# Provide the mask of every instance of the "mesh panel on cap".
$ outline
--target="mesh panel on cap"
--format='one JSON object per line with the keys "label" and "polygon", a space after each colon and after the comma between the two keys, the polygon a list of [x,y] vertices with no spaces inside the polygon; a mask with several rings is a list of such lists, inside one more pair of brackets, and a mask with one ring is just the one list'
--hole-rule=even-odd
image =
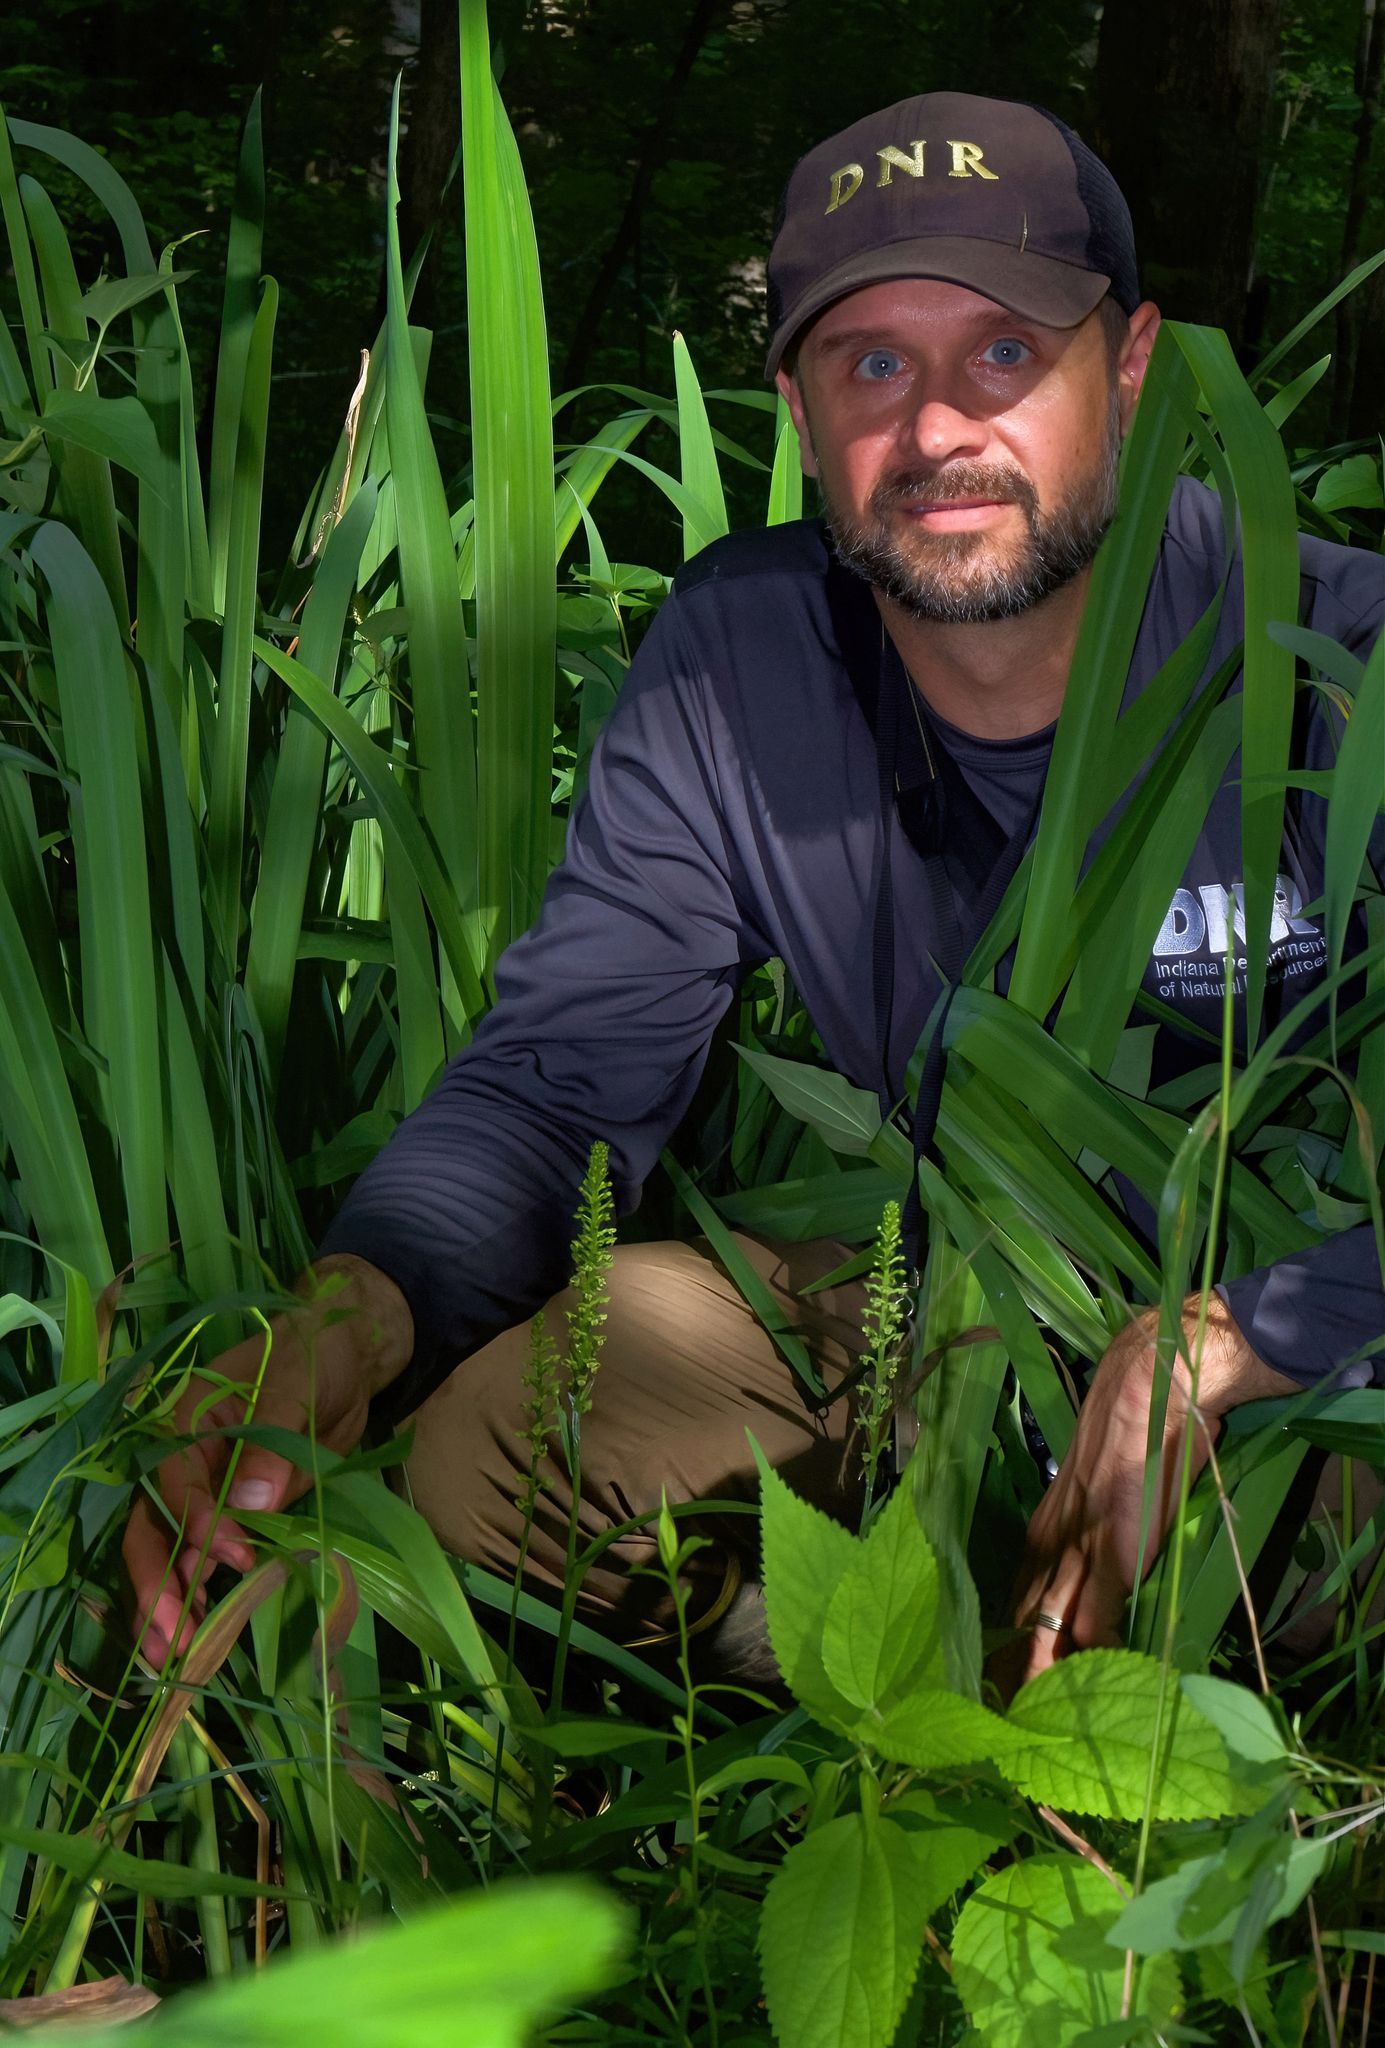
{"label": "mesh panel on cap", "polygon": [[1110,294],[1126,314],[1133,313],[1141,298],[1132,219],[1124,197],[1110,170],[1078,134],[1048,109],[1032,102],[1024,102],[1050,122],[1060,133],[1074,162],[1080,199],[1091,223],[1086,255],[1089,267],[1111,277]]}

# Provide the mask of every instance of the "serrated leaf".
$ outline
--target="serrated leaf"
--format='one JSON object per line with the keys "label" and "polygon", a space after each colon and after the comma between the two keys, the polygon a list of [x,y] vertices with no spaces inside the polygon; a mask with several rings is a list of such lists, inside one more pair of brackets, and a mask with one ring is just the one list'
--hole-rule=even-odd
{"label": "serrated leaf", "polygon": [[[1019,1744],[1002,1765],[1010,1781],[1034,1799],[1080,1814],[1137,1820],[1145,1815],[1152,1753],[1156,1741],[1162,1673],[1156,1658],[1119,1649],[1088,1651],[1058,1662],[1020,1689],[1007,1720],[1013,1735],[1044,1737],[1043,1746],[1032,1751]],[[1252,1789],[1244,1773],[1235,1770],[1221,1734],[1182,1696],[1176,1681],[1167,1686],[1160,1737],[1164,1767],[1156,1774],[1154,1819],[1185,1820],[1247,1813],[1261,1803],[1265,1788]]]}
{"label": "serrated leaf", "polygon": [[1194,1708],[1219,1731],[1231,1752],[1253,1764],[1273,1764],[1286,1759],[1286,1743],[1266,1702],[1246,1688],[1207,1674],[1185,1674],[1179,1679],[1180,1687]]}
{"label": "serrated leaf", "polygon": [[990,1856],[1010,1842],[1017,1831],[1017,1817],[996,1798],[951,1787],[944,1800],[923,1788],[912,1789],[889,1801],[889,1816],[905,1835],[918,1862],[925,1914],[930,1918]]}
{"label": "serrated leaf", "polygon": [[980,1704],[948,1691],[919,1689],[881,1715],[859,1716],[850,1732],[889,1759],[929,1771],[985,1761],[995,1762],[1009,1777],[1011,1758],[1017,1754],[1028,1755],[1027,1741],[1048,1742],[1051,1737],[1028,1738],[1022,1750],[1006,1720]]}
{"label": "serrated leaf", "polygon": [[[1125,1959],[1108,1945],[1108,1934],[1123,1905],[1118,1891],[1100,1872],[1075,1857],[1035,1856],[988,1877],[963,1906],[952,1940],[954,1980],[970,2017],[988,2048],[1070,2048],[1093,2029],[1121,2021]],[[1137,1973],[1131,2016],[1165,2019],[1179,1998],[1177,1967],[1164,1956]]]}
{"label": "serrated leaf", "polygon": [[921,1865],[903,1830],[889,1820],[858,1812],[838,1817],[793,1846],[768,1888],[762,1911],[759,1940],[765,1992],[776,2037],[783,2048],[889,2048],[916,1975],[927,1909]]}
{"label": "serrated leaf", "polygon": [[859,1716],[859,1708],[839,1691],[827,1675],[822,1650],[824,1622],[834,1589],[851,1567],[861,1546],[846,1528],[796,1496],[774,1472],[762,1463],[762,1555],[767,1624],[770,1642],[783,1679],[803,1707],[832,1726],[849,1727]]}
{"label": "serrated leaf", "polygon": [[822,1656],[828,1678],[841,1694],[861,1707],[887,1708],[912,1685],[946,1686],[941,1638],[938,1567],[918,1516],[911,1487],[897,1487],[864,1541],[853,1545],[853,1555],[828,1603],[822,1637]]}

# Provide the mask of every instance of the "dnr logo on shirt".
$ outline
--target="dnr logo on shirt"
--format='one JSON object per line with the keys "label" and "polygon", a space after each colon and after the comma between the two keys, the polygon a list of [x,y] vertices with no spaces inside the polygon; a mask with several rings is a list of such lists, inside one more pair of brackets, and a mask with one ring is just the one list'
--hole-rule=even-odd
{"label": "dnr logo on shirt", "polygon": [[[1214,883],[1176,890],[1153,946],[1151,965],[1154,990],[1162,1000],[1179,1003],[1192,999],[1224,996],[1224,968],[1230,944],[1235,944],[1233,993],[1243,990],[1245,924],[1243,883]],[[1295,882],[1282,874],[1277,876],[1270,931],[1269,978],[1272,983],[1307,974],[1320,974],[1325,966],[1326,944],[1318,924],[1302,916],[1302,895]]]}

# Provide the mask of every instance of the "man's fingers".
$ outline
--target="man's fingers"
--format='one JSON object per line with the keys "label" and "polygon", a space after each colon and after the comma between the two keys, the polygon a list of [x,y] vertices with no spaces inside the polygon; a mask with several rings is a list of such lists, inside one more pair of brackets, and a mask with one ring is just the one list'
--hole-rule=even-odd
{"label": "man's fingers", "polygon": [[152,1664],[161,1667],[173,1649],[184,1650],[205,1610],[206,1596],[200,1587],[190,1586],[189,1576],[172,1554],[172,1535],[157,1514],[151,1502],[141,1496],[135,1503],[121,1544],[133,1592],[134,1630],[144,1656]]}

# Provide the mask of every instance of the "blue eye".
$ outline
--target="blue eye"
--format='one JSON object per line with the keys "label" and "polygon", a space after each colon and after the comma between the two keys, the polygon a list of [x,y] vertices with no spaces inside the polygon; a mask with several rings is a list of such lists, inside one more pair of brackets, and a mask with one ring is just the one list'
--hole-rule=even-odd
{"label": "blue eye", "polygon": [[1004,368],[1017,367],[1032,353],[1024,343],[1013,337],[1001,337],[994,342],[983,352],[982,359]]}
{"label": "blue eye", "polygon": [[867,381],[883,381],[894,375],[903,367],[902,359],[896,352],[883,348],[871,351],[861,358],[856,367],[855,374]]}

